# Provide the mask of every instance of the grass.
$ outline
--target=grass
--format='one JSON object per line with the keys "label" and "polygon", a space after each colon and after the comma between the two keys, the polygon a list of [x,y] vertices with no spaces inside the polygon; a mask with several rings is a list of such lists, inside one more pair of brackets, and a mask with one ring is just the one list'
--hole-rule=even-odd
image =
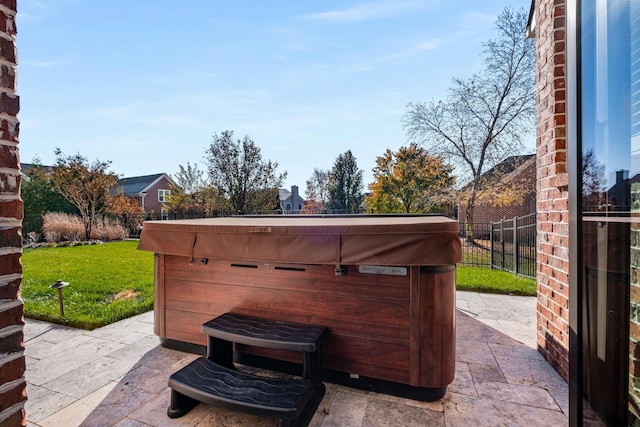
{"label": "grass", "polygon": [[[29,318],[44,320],[90,330],[151,310],[153,306],[154,289],[153,264],[153,254],[149,252],[137,251],[137,241],[123,241],[94,245],[63,247],[46,247],[35,249],[25,249],[22,257],[23,273],[22,298],[24,302],[25,316]],[[60,315],[57,291],[48,287],[58,279],[71,283],[63,291],[65,317]]]}
{"label": "grass", "polygon": [[535,280],[517,276],[509,272],[484,268],[458,266],[456,272],[456,282],[457,290],[503,294],[530,296],[536,296],[536,284]]}

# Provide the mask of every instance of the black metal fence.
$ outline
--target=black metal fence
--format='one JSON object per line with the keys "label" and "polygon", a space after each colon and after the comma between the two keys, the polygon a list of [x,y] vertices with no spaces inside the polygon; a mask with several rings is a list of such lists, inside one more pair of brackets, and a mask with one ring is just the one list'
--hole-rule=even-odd
{"label": "black metal fence", "polygon": [[491,228],[491,224],[481,223],[477,223],[469,225],[460,224],[460,230],[459,235],[462,241],[463,257],[460,265],[491,268],[491,246],[490,242]]}
{"label": "black metal fence", "polygon": [[528,215],[491,223],[490,245],[491,251],[491,268],[499,269],[514,272],[512,273],[531,278],[535,278],[536,274],[536,213]]}
{"label": "black metal fence", "polygon": [[459,235],[462,241],[463,257],[461,265],[499,269],[509,271],[519,275],[535,279],[536,271],[536,213],[528,215],[489,223],[477,223],[470,226],[461,224]]}

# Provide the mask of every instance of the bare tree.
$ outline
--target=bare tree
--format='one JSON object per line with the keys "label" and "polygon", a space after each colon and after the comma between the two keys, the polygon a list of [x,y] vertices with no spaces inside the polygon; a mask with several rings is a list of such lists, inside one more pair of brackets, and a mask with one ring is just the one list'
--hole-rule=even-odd
{"label": "bare tree", "polygon": [[66,156],[57,147],[54,152],[56,156],[56,162],[52,170],[50,178],[53,188],[78,209],[85,228],[85,238],[90,241],[93,226],[96,222],[97,216],[103,213],[107,207],[107,201],[110,189],[114,187],[118,179],[117,175],[107,170],[112,162],[96,160],[90,165],[86,158],[78,154]]}
{"label": "bare tree", "polygon": [[233,141],[233,132],[226,130],[220,135],[214,134],[212,143],[206,150],[206,158],[210,183],[212,187],[227,201],[229,209],[236,213],[258,213],[271,212],[277,208],[279,188],[286,177],[286,172],[279,175],[276,171],[279,163],[268,160],[263,160],[260,149],[247,135],[241,140]]}
{"label": "bare tree", "polygon": [[483,44],[484,70],[468,79],[454,78],[446,101],[423,103],[410,103],[402,123],[410,138],[424,143],[431,154],[439,155],[455,163],[460,174],[458,182],[471,182],[469,194],[464,207],[465,223],[471,224],[483,173],[510,155],[520,154],[523,148],[523,138],[532,131],[535,115],[535,48],[533,40],[524,38],[528,15],[524,9],[515,11],[507,7],[497,19],[496,25],[498,32],[498,37]]}

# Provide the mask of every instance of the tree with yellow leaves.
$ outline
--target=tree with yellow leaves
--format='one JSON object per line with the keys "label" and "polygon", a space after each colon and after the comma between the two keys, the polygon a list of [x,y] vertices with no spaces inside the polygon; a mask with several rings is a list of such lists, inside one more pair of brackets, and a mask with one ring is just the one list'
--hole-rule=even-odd
{"label": "tree with yellow leaves", "polygon": [[431,212],[439,206],[451,200],[455,178],[451,176],[452,167],[446,163],[442,157],[429,155],[426,150],[413,143],[406,147],[400,147],[396,153],[387,148],[384,154],[376,158],[376,165],[373,169],[374,182],[368,186],[372,193],[367,200],[367,207],[375,213],[422,213]]}

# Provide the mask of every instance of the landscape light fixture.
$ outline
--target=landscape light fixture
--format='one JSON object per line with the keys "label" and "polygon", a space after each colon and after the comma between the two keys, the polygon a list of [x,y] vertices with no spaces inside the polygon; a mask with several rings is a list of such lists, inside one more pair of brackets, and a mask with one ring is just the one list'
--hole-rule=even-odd
{"label": "landscape light fixture", "polygon": [[64,282],[60,279],[59,278],[56,282],[50,285],[49,288],[56,289],[57,289],[58,293],[58,296],[60,311],[61,316],[64,317],[64,308],[63,299],[62,288],[68,286],[70,282]]}

